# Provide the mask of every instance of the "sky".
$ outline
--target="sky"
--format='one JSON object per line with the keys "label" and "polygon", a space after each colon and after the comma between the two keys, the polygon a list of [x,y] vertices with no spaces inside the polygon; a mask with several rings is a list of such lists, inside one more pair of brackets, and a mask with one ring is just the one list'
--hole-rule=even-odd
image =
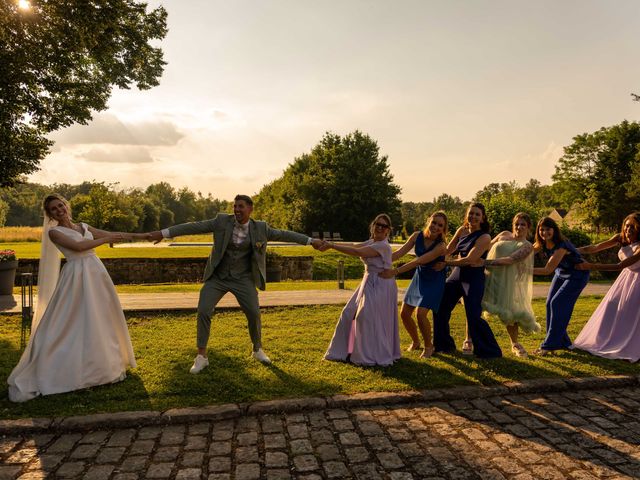
{"label": "sky", "polygon": [[118,183],[118,188],[142,187],[162,181],[229,201],[236,193],[255,194],[303,153],[308,153],[328,130],[342,136],[359,129],[373,138],[385,156],[404,201],[430,201],[444,192],[467,201],[488,183],[514,181],[523,186],[531,177],[550,184],[555,164],[574,136],[627,120],[640,121],[640,103],[631,101],[630,92],[640,93],[640,2],[634,0],[491,1],[487,0],[322,0],[170,0],[149,2],[150,8],[161,4],[167,9],[169,33],[161,43],[167,64],[159,86],[149,90],[115,90],[107,110],[96,113],[90,125],[75,125],[50,135],[56,146],[29,180],[40,183],[78,183],[88,180]]}

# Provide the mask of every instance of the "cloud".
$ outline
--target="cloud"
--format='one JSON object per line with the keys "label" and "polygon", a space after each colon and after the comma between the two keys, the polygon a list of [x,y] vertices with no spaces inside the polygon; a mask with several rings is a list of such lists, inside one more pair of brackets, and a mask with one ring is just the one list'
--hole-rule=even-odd
{"label": "cloud", "polygon": [[113,148],[95,147],[84,153],[78,155],[79,157],[84,159],[89,162],[108,163],[124,163],[137,164],[154,162],[154,160],[147,149],[143,147],[125,147]]}
{"label": "cloud", "polygon": [[173,123],[165,120],[157,120],[132,123],[126,123],[122,121],[114,114],[96,114],[93,121],[87,125],[74,125],[68,128],[52,134],[51,138],[58,144],[68,145],[89,144],[134,145],[159,146],[169,146],[176,145],[184,136]]}

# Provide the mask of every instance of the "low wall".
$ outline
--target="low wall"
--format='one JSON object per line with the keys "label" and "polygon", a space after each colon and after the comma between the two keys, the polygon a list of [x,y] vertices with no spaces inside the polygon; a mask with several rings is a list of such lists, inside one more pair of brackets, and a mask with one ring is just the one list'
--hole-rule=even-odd
{"label": "low wall", "polygon": [[[201,281],[207,258],[113,258],[101,259],[115,284],[143,284],[166,283],[196,283]],[[294,257],[281,257],[283,270],[281,276],[282,280],[312,280],[313,256],[296,256]],[[18,273],[30,272],[34,274],[34,284],[36,280],[38,271],[38,259],[21,259],[19,262]],[[16,285],[20,285],[20,277],[16,275]]]}

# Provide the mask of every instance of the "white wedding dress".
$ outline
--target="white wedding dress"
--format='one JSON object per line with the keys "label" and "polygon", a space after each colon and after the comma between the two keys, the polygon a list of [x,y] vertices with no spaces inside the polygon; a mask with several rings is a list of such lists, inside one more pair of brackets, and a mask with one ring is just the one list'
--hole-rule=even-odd
{"label": "white wedding dress", "polygon": [[[35,326],[27,346],[18,364],[9,376],[9,399],[14,402],[23,402],[40,395],[56,394],[119,381],[125,378],[127,366],[135,367],[136,363],[128,330],[120,302],[110,277],[93,249],[81,252],[74,251],[55,245],[65,256],[67,261],[60,274],[59,280],[40,321]],[[85,235],[68,228],[57,226],[52,228],[78,241],[94,239],[86,224],[81,224]]]}

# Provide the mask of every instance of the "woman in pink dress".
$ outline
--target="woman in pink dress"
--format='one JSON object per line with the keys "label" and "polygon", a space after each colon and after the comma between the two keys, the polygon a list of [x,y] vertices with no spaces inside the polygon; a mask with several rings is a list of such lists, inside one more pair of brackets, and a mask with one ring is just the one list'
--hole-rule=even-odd
{"label": "woman in pink dress", "polygon": [[634,212],[626,217],[623,222],[621,233],[604,242],[582,248],[580,252],[590,254],[620,245],[618,255],[620,262],[616,264],[584,263],[576,267],[582,269],[613,271],[622,271],[574,342],[572,347],[587,351],[595,355],[613,359],[623,359],[635,362],[640,359],[640,212]]}
{"label": "woman in pink dress", "polygon": [[398,327],[398,309],[397,286],[394,278],[382,278],[379,273],[392,267],[392,250],[388,240],[392,225],[388,214],[379,214],[370,225],[371,239],[356,246],[328,243],[327,246],[345,254],[360,257],[365,264],[365,273],[362,281],[344,308],[336,326],[334,334],[324,358],[328,360],[341,361],[349,361],[357,365],[370,366],[388,366],[401,357]]}

